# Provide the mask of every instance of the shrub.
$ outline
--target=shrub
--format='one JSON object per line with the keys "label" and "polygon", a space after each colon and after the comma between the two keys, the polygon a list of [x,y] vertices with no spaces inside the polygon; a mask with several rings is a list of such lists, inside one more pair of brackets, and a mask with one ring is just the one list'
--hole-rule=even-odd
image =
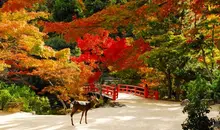
{"label": "shrub", "polygon": [[213,81],[212,88],[212,97],[216,102],[220,103],[220,75],[218,78]]}
{"label": "shrub", "polygon": [[12,97],[8,90],[0,90],[0,108],[3,109],[4,109],[5,105],[10,101]]}
{"label": "shrub", "polygon": [[37,115],[38,114],[49,114],[50,112],[50,106],[49,101],[47,97],[41,97],[35,94],[36,93],[27,86],[19,86],[14,84],[8,85],[4,83],[0,82],[0,102],[3,109],[7,104],[8,102],[10,105],[9,101],[12,102],[18,103],[22,103],[23,104],[21,109],[24,111],[28,112],[35,111]]}
{"label": "shrub", "polygon": [[209,100],[201,100],[204,99],[209,99],[210,97],[210,92],[211,84],[204,79],[199,76],[195,81],[192,81],[187,84],[187,97],[190,101],[190,103],[184,107],[183,113],[187,113],[188,115],[188,117],[182,125],[183,130],[212,130],[212,121],[208,118],[206,114],[210,112],[209,107],[207,101]]}
{"label": "shrub", "polygon": [[33,96],[35,97],[31,97],[29,100],[29,105],[31,110],[36,112],[36,114],[49,114],[50,112],[50,106],[48,98],[44,97]]}

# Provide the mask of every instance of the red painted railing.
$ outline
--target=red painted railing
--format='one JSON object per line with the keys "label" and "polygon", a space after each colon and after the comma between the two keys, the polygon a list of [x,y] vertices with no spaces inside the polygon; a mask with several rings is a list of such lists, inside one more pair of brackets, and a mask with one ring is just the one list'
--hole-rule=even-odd
{"label": "red painted railing", "polygon": [[[111,85],[113,86],[107,85],[102,85],[102,95],[108,96],[109,97],[113,100],[116,100],[118,97],[118,93],[121,92],[132,94],[146,98],[152,98],[158,100],[159,98],[159,92],[157,91],[151,90],[146,87],[142,87],[138,86],[123,84],[118,84],[118,86]],[[99,87],[98,89],[94,84],[90,84],[92,85],[88,85],[84,86],[84,89],[85,93],[91,92],[95,92],[100,93]]]}
{"label": "red painted railing", "polygon": [[[101,86],[102,90],[101,89],[102,95],[104,95],[109,97],[113,100],[116,100],[118,97],[118,87],[114,86],[107,85],[103,85]],[[91,92],[95,92],[100,93],[100,92],[99,88],[94,85],[95,84],[91,84],[89,85],[85,85],[84,88],[84,92],[86,93]]]}
{"label": "red painted railing", "polygon": [[157,91],[151,90],[146,87],[137,86],[124,84],[120,84],[118,85],[119,91],[120,92],[130,93],[132,94],[146,98],[152,98],[158,100],[159,98],[159,92]]}

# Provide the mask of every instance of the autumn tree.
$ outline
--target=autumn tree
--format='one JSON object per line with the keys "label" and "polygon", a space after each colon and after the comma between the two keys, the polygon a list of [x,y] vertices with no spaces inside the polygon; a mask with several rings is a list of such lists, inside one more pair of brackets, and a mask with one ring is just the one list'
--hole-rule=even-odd
{"label": "autumn tree", "polygon": [[[112,71],[115,70],[124,70],[130,68],[137,68],[143,65],[143,61],[139,60],[139,56],[145,52],[150,50],[151,49],[148,43],[145,43],[142,39],[131,42],[129,42],[125,39],[119,39],[115,40],[109,37],[109,35],[107,31],[103,31],[98,35],[94,35],[86,34],[83,38],[78,40],[78,47],[81,49],[82,53],[79,58],[73,57],[72,60],[75,61],[82,62],[82,61],[86,64],[92,66],[96,72],[101,72],[101,73],[107,68]],[[131,61],[136,61],[136,63],[135,63]]]}
{"label": "autumn tree", "polygon": [[[39,31],[39,29],[30,21],[39,17],[46,17],[49,15],[42,12],[27,12],[23,10],[12,13],[8,12],[1,13],[0,30],[1,48],[1,52],[6,54],[1,57],[1,79],[7,82],[26,84],[30,86],[37,91],[48,92],[56,95],[61,102],[67,101],[72,97],[79,98],[83,91],[82,88],[83,84],[87,82],[87,80],[90,75],[90,68],[83,65],[77,64],[70,61],[70,49],[66,48],[58,51],[56,51],[50,47],[44,45],[44,40],[45,34]],[[35,77],[39,77],[43,83],[43,86],[39,86],[32,81],[37,78]]]}
{"label": "autumn tree", "polygon": [[100,29],[104,29],[109,30],[110,34],[115,33],[122,33],[123,36],[126,30],[128,33],[128,29],[132,29],[130,32],[135,35],[139,34],[139,33],[148,28],[147,22],[145,21],[158,19],[155,16],[155,14],[150,12],[148,16],[145,14],[149,6],[144,5],[146,4],[145,0],[137,1],[132,0],[132,1],[126,3],[122,5],[114,5],[107,7],[104,9],[92,15],[92,16],[80,19],[75,19],[71,22],[66,23],[64,22],[56,23],[58,22],[45,22],[44,25],[44,32],[48,33],[49,32],[54,32],[60,34],[62,34],[67,41],[76,41],[77,38],[82,36],[87,33],[97,33]]}

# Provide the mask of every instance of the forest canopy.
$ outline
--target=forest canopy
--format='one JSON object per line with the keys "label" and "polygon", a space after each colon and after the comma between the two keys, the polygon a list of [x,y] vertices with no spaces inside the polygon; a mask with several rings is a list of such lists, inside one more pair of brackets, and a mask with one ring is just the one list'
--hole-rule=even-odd
{"label": "forest canopy", "polygon": [[74,98],[82,98],[83,90],[83,86],[88,83],[95,83],[100,82],[102,77],[111,76],[121,79],[121,83],[131,84],[144,86],[147,84],[149,88],[160,90],[160,98],[174,98],[178,100],[186,96],[184,93],[187,89],[187,84],[195,80],[199,76],[211,84],[212,98],[218,100],[220,88],[216,85],[219,81],[220,45],[219,25],[220,19],[219,15],[220,13],[219,2],[214,0],[39,0],[24,0],[20,1],[16,0],[0,0],[0,69],[1,73],[0,77],[3,82],[10,84],[15,83],[29,86],[34,91],[38,94],[53,94],[60,100],[67,102]]}

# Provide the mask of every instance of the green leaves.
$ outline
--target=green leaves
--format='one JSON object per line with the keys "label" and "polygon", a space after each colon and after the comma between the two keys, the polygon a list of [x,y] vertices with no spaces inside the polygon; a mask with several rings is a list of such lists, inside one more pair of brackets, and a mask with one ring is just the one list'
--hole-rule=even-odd
{"label": "green leaves", "polygon": [[188,113],[188,117],[182,126],[183,129],[186,130],[198,130],[202,129],[207,130],[212,130],[211,125],[212,127],[212,123],[209,119],[206,114],[210,112],[209,108],[208,103],[209,100],[206,99],[210,99],[211,91],[211,84],[199,75],[196,79],[196,80],[190,82],[186,85],[187,93],[187,98],[189,99],[190,103],[186,106],[184,108],[183,113],[187,112]]}
{"label": "green leaves", "polygon": [[80,6],[79,0],[55,0],[55,2],[52,9],[52,14],[55,21],[62,21],[69,22],[73,20],[73,16],[75,15],[78,17],[76,18],[80,18],[84,17],[83,11],[82,7],[83,8],[81,4]]}

